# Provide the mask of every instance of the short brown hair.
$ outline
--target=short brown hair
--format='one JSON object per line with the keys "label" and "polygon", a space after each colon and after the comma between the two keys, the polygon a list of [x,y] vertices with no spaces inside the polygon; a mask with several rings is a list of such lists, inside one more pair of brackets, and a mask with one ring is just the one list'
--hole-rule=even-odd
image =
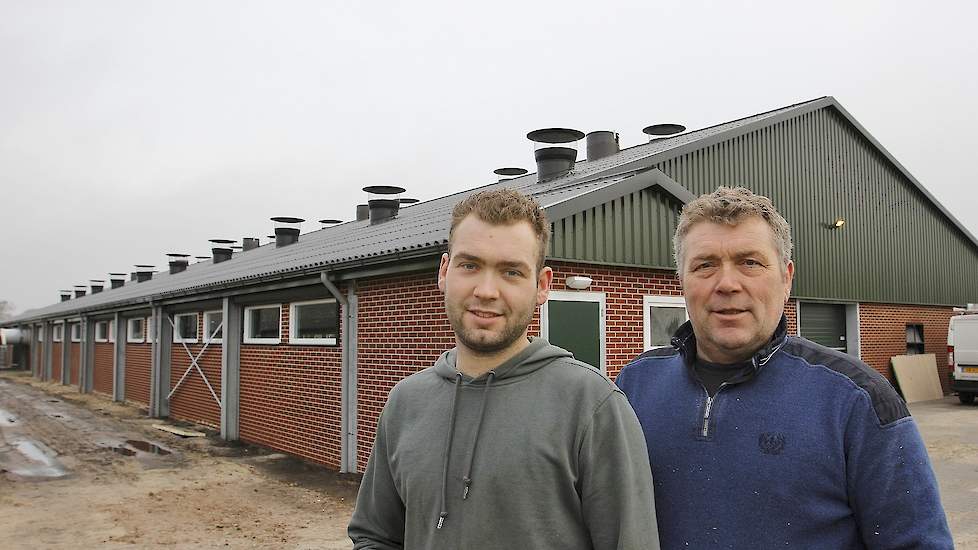
{"label": "short brown hair", "polygon": [[694,224],[704,221],[733,226],[737,225],[745,219],[751,217],[758,217],[764,220],[772,230],[774,246],[779,255],[783,272],[790,260],[793,248],[790,225],[774,206],[769,198],[756,194],[744,187],[731,188],[722,186],[712,193],[704,194],[683,206],[673,241],[675,259],[678,272],[682,276],[684,245],[684,239]]}
{"label": "short brown hair", "polygon": [[538,239],[539,247],[537,271],[542,270],[550,236],[550,225],[542,208],[533,198],[512,189],[500,189],[481,191],[469,196],[457,204],[453,210],[449,241],[449,253],[453,242],[456,226],[470,214],[491,225],[510,225],[522,222],[528,222]]}

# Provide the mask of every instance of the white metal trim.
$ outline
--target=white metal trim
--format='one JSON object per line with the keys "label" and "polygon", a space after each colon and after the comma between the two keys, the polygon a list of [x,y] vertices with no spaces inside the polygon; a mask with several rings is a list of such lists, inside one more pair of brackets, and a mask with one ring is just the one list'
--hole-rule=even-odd
{"label": "white metal trim", "polygon": [[651,321],[649,313],[649,308],[653,306],[658,307],[666,307],[683,308],[687,321],[689,318],[684,296],[664,295],[643,295],[643,350],[646,351],[667,346],[651,346],[651,336],[650,332],[651,328]]}
{"label": "white metal trim", "polygon": [[[281,338],[282,330],[281,326],[282,304],[266,304],[268,305],[249,306],[244,308],[244,323],[242,344],[255,344],[276,345],[281,343]],[[251,324],[251,313],[256,310],[261,309],[271,309],[276,307],[279,312],[278,322],[279,338],[269,338],[253,337],[249,335]]]}
{"label": "white metal trim", "polygon": [[606,330],[606,296],[604,292],[584,291],[550,291],[547,302],[542,305],[540,314],[541,332],[542,337],[549,340],[549,310],[548,305],[550,300],[561,301],[594,302],[599,303],[599,327],[601,364],[597,366],[602,373],[607,373]]}
{"label": "white metal trim", "polygon": [[[133,318],[126,319],[127,325],[127,334],[126,343],[144,343],[146,340],[146,336],[147,322],[146,318],[135,317]],[[132,329],[132,323],[135,321],[142,321],[141,329],[139,332],[140,336],[133,336],[134,332]]]}
{"label": "white metal trim", "polygon": [[[296,315],[296,308],[299,306],[312,305],[326,303],[337,303],[337,300],[333,298],[321,299],[290,303],[289,316],[289,343],[299,345],[318,345],[335,346],[339,344],[337,338],[301,338],[296,336],[298,329],[298,319]],[[337,306],[337,325],[340,326],[340,308],[338,303]]]}
{"label": "white metal trim", "polygon": [[[173,330],[172,342],[176,343],[195,344],[199,342],[200,325],[199,327],[200,317],[196,311],[191,313],[181,313],[172,315],[171,323]],[[178,318],[192,316],[195,318],[195,338],[182,338],[178,329],[179,325]]]}

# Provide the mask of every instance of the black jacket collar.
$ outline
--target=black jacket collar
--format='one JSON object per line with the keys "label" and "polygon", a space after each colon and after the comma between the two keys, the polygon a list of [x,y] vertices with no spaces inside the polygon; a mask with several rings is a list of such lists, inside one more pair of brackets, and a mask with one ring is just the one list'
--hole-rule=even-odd
{"label": "black jacket collar", "polygon": [[[755,373],[770,360],[773,355],[783,346],[787,339],[787,317],[782,313],[782,318],[768,343],[755,352],[751,358]],[[671,345],[678,350],[683,357],[686,365],[691,367],[697,358],[696,345],[696,339],[691,322],[687,320],[675,333],[671,340]]]}

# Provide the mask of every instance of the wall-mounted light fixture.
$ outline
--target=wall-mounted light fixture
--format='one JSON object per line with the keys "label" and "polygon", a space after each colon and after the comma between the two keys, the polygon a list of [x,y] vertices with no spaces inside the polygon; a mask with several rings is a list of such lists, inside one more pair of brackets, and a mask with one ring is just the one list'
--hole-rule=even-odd
{"label": "wall-mounted light fixture", "polygon": [[824,227],[833,230],[842,228],[846,222],[845,218],[839,217],[834,222],[821,224]]}
{"label": "wall-mounted light fixture", "polygon": [[566,287],[577,290],[583,290],[589,288],[593,281],[593,279],[589,277],[585,276],[568,276],[565,281]]}

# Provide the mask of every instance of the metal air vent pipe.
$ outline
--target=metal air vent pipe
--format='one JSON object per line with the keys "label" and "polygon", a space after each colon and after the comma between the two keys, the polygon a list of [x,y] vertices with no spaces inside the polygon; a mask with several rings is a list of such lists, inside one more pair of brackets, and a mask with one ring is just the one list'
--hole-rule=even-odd
{"label": "metal air vent pipe", "polygon": [[74,292],[75,298],[80,298],[85,296],[87,292],[87,287],[78,285],[76,285],[74,289]]}
{"label": "metal air vent pipe", "polygon": [[618,133],[610,131],[594,131],[586,134],[586,149],[587,159],[589,162],[613,155],[619,152],[620,149]]}
{"label": "metal air vent pipe", "polygon": [[368,193],[368,213],[371,226],[395,218],[398,213],[400,204],[399,195],[405,192],[404,188],[396,186],[377,185],[379,186],[365,186],[362,190]]}
{"label": "metal air vent pipe", "polygon": [[109,273],[110,279],[110,288],[115,289],[124,286],[126,274],[124,273]]}
{"label": "metal air vent pipe", "polygon": [[356,220],[361,221],[369,219],[369,204],[358,204],[356,207]]}
{"label": "metal air vent pipe", "polygon": [[246,237],[242,239],[243,249],[245,251],[251,250],[259,247],[260,246],[258,237]]}
{"label": "metal air vent pipe", "polygon": [[61,290],[59,291],[60,295],[60,301],[62,302],[70,300],[72,297],[72,291],[70,290]]}
{"label": "metal air vent pipe", "polygon": [[96,294],[102,292],[104,288],[104,280],[90,280],[91,294]]}
{"label": "metal air vent pipe", "polygon": [[275,224],[275,244],[276,248],[289,245],[298,242],[300,231],[300,224],[305,221],[304,219],[285,216],[278,216],[270,218]]}
{"label": "metal air vent pipe", "polygon": [[232,259],[233,252],[229,245],[233,244],[235,241],[227,239],[211,239],[208,241],[219,246],[217,246],[212,248],[212,253],[213,263],[220,263]]}
{"label": "metal air vent pipe", "polygon": [[584,137],[584,133],[577,130],[564,128],[549,128],[531,131],[527,134],[527,138],[534,142],[538,181],[545,181],[565,175],[573,169],[577,156],[577,142]]}
{"label": "metal air vent pipe", "polygon": [[138,283],[147,281],[152,279],[154,271],[153,270],[155,266],[151,265],[142,264],[133,266],[138,270],[135,273],[136,279],[134,280]]}

